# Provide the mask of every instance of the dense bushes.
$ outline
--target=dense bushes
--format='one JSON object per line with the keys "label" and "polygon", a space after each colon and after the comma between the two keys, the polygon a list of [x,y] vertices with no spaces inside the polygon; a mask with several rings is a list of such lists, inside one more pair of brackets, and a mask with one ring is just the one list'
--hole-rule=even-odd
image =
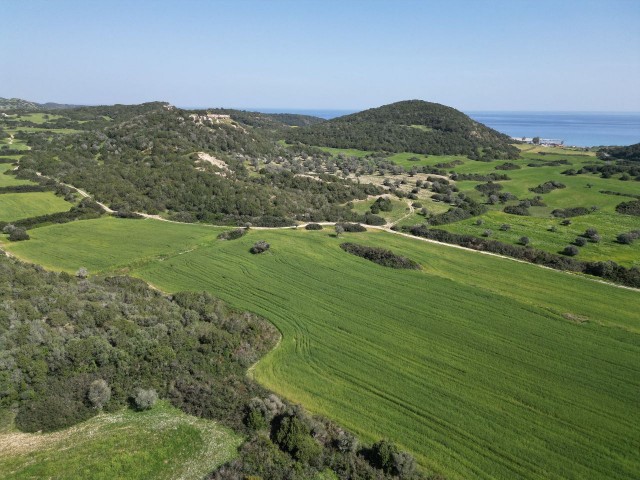
{"label": "dense bushes", "polygon": [[555,209],[551,212],[554,217],[563,218],[568,218],[585,215],[590,213],[590,210],[584,207],[570,207],[572,208],[559,209]]}
{"label": "dense bushes", "polygon": [[253,246],[251,247],[250,252],[253,254],[258,254],[266,252],[270,248],[270,244],[263,240],[262,240],[255,242]]}
{"label": "dense bushes", "polygon": [[305,227],[306,230],[322,230],[323,228],[323,226],[317,223],[308,223]]}
{"label": "dense bushes", "polygon": [[503,211],[506,213],[514,215],[527,216],[531,215],[528,209],[525,205],[521,204],[517,205],[509,205],[504,207]]}
{"label": "dense bushes", "polygon": [[[563,255],[554,254],[538,249],[523,246],[506,244],[498,241],[466,235],[457,234],[441,230],[431,229],[424,225],[418,225],[411,227],[403,227],[403,230],[414,235],[438,241],[460,245],[471,249],[490,252],[561,270],[580,272],[601,277],[607,280],[640,289],[640,270],[636,267],[626,268],[613,262],[582,262]],[[528,244],[528,238],[523,236],[519,243]]]}
{"label": "dense bushes", "polygon": [[123,277],[80,279],[64,273],[53,273],[1,256],[0,261],[0,357],[0,408],[17,407],[16,425],[23,430],[31,431],[58,429],[88,418],[96,413],[95,380],[104,380],[110,390],[110,399],[101,403],[108,412],[128,405],[138,388],[151,389],[188,413],[219,420],[236,429],[243,429],[243,409],[252,397],[264,394],[264,390],[246,377],[246,369],[275,344],[278,333],[271,324],[249,313],[236,312],[206,293],[179,293],[168,299],[139,280]]}
{"label": "dense bushes", "polygon": [[554,190],[566,188],[566,185],[556,181],[548,181],[535,187],[528,189],[534,193],[543,194],[548,193]]}
{"label": "dense bushes", "polygon": [[8,186],[0,187],[0,194],[9,193],[19,193],[36,192],[53,191],[56,189],[52,186],[46,185],[14,185],[12,186]]}
{"label": "dense bushes", "polygon": [[363,225],[356,223],[338,223],[337,222],[336,227],[341,227],[343,232],[350,232],[354,233],[365,232],[367,231],[365,227]]}
{"label": "dense bushes", "polygon": [[637,201],[623,202],[616,206],[616,211],[619,213],[629,215],[640,216],[640,200],[635,200]]}
{"label": "dense bushes", "polygon": [[421,269],[421,266],[416,262],[405,257],[395,254],[391,251],[385,249],[346,242],[341,244],[340,246],[344,251],[363,258],[383,266],[399,269]]}
{"label": "dense bushes", "polygon": [[521,169],[521,166],[513,163],[511,162],[506,162],[495,167],[496,170],[512,170]]}
{"label": "dense bushes", "polygon": [[221,240],[233,240],[238,239],[247,234],[247,229],[243,228],[241,229],[236,229],[228,231],[223,232],[218,235],[217,238]]}

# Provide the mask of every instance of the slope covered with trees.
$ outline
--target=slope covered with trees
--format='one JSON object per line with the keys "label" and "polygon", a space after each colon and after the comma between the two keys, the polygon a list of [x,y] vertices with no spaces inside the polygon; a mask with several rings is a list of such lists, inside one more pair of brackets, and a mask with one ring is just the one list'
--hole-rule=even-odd
{"label": "slope covered with trees", "polygon": [[511,145],[508,137],[473,120],[458,110],[443,105],[417,100],[396,103],[345,116],[304,128],[290,130],[286,136],[288,142],[300,142],[304,144],[340,148],[353,148],[372,151],[410,152],[441,155],[446,154],[464,154],[473,158],[483,156],[489,158],[518,158],[518,151]]}
{"label": "slope covered with trees", "polygon": [[56,135],[46,131],[18,134],[31,145],[31,150],[20,161],[18,175],[29,179],[36,172],[84,189],[115,210],[126,211],[142,211],[152,214],[163,213],[175,220],[217,223],[252,223],[260,225],[289,225],[295,220],[351,220],[354,214],[340,204],[380,192],[380,188],[369,185],[360,185],[328,175],[314,179],[295,175],[282,169],[271,169],[249,176],[245,163],[257,159],[269,162],[281,161],[282,155],[289,155],[285,148],[276,144],[266,131],[233,120],[211,121],[204,114],[182,110],[157,102],[138,106],[88,107],[70,111],[65,120],[56,119],[58,128],[66,122],[84,122],[81,131],[67,135]]}

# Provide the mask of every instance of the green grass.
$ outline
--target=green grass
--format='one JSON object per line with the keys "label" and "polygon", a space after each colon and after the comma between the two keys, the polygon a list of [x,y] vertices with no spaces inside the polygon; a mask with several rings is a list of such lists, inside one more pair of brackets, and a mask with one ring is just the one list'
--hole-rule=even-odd
{"label": "green grass", "polygon": [[355,149],[346,149],[326,147],[315,147],[332,154],[336,156],[340,154],[347,156],[359,157],[361,158],[374,152]]}
{"label": "green grass", "polygon": [[[41,124],[47,122],[56,120],[63,117],[59,115],[52,114],[38,113],[32,113],[28,114],[24,114],[18,115],[15,119],[19,121],[28,121],[34,123]],[[44,118],[46,114],[48,118]]]}
{"label": "green grass", "polygon": [[34,183],[27,180],[18,179],[14,176],[5,174],[5,172],[13,170],[14,166],[10,164],[0,163],[0,187],[8,186],[25,185],[32,184]]}
{"label": "green grass", "polygon": [[[392,205],[392,210],[388,212],[386,211],[381,211],[376,215],[383,217],[389,222],[395,222],[409,214],[409,209],[406,201],[401,201],[391,197]],[[364,214],[370,212],[370,208],[375,202],[375,200],[363,200],[361,201],[354,201],[352,210],[360,214]]]}
{"label": "green grass", "polygon": [[0,194],[0,221],[4,221],[11,222],[20,219],[52,213],[66,211],[71,208],[71,204],[60,197],[56,196],[53,192],[31,192],[27,193],[10,193]]}
{"label": "green grass", "polygon": [[7,479],[55,478],[60,479],[201,479],[219,465],[233,458],[242,439],[230,430],[213,422],[190,416],[160,401],[152,410],[144,412],[124,411],[111,414],[101,414],[76,426],[58,432],[45,434],[24,434],[17,432],[0,432],[0,477]]}
{"label": "green grass", "polygon": [[[312,412],[327,415],[370,441],[388,436],[413,453],[424,467],[445,473],[451,478],[584,478],[631,479],[640,476],[638,387],[640,383],[640,297],[637,292],[607,285],[581,277],[477,253],[380,232],[331,237],[329,231],[282,230],[254,231],[236,241],[219,241],[212,238],[219,230],[151,221],[119,220],[109,218],[34,229],[31,241],[5,246],[20,257],[73,272],[82,264],[92,271],[118,269],[129,263],[129,271],[164,290],[207,290],[237,307],[257,312],[275,323],[284,335],[280,346],[261,361],[252,372],[259,381],[290,400],[304,404]],[[387,248],[422,263],[423,271],[401,271],[385,268],[343,252],[338,246],[343,240]],[[247,251],[260,238],[272,244],[268,253],[255,256]]]}

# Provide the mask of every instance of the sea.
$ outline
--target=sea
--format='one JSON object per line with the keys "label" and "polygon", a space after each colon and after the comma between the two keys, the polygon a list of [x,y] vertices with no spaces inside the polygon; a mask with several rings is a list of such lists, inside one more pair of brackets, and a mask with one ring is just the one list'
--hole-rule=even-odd
{"label": "sea", "polygon": [[[470,111],[465,113],[475,120],[512,137],[520,138],[525,137],[529,138],[538,137],[545,139],[554,139],[563,141],[565,145],[585,147],[609,145],[621,146],[640,143],[640,113],[592,112],[538,112],[484,111]],[[291,113],[309,115],[329,119],[357,112],[353,110],[293,109],[277,109],[259,109],[253,110],[265,113]]]}

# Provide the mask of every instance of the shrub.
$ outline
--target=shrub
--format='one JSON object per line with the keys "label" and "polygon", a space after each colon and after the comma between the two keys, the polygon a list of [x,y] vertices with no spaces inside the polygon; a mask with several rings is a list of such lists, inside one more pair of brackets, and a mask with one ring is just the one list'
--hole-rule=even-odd
{"label": "shrub", "polygon": [[587,243],[587,239],[583,237],[578,237],[574,240],[574,244],[577,246],[582,247],[586,245]]}
{"label": "shrub", "polygon": [[102,409],[104,405],[108,403],[111,397],[111,390],[106,381],[102,379],[99,379],[92,382],[89,388],[88,397],[89,400],[96,409]]}
{"label": "shrub", "polygon": [[360,224],[356,223],[337,223],[336,226],[336,234],[337,232],[337,227],[341,227],[343,230],[343,232],[349,232],[354,233],[365,232],[367,231],[365,227]]}
{"label": "shrub", "polygon": [[350,243],[342,243],[340,246],[344,251],[363,258],[383,266],[400,269],[421,269],[421,266],[416,262],[405,257],[393,253],[392,251],[375,247],[370,247],[358,244]]}
{"label": "shrub", "polygon": [[634,200],[636,201],[624,202],[616,206],[616,210],[618,213],[637,216],[640,216],[640,200]]}
{"label": "shrub", "polygon": [[625,244],[632,244],[636,239],[640,238],[640,230],[635,230],[630,232],[619,234],[616,239],[618,243]]}
{"label": "shrub", "polygon": [[532,188],[528,189],[535,193],[543,194],[548,193],[556,189],[561,189],[566,188],[566,185],[556,181],[549,181]]}
{"label": "shrub", "polygon": [[30,237],[24,228],[14,228],[9,235],[9,240],[12,241],[23,241],[28,240],[31,238]]}
{"label": "shrub", "polygon": [[84,267],[80,267],[75,274],[77,278],[84,279],[88,277],[88,270]]}
{"label": "shrub", "polygon": [[317,223],[308,223],[305,227],[306,230],[322,230],[323,228],[323,226]]}
{"label": "shrub", "polygon": [[247,229],[245,228],[239,228],[232,230],[223,232],[218,235],[217,238],[221,240],[233,240],[238,239],[247,234]]}
{"label": "shrub", "polygon": [[589,209],[582,207],[571,207],[573,208],[560,209],[556,209],[551,212],[553,216],[561,218],[575,217],[585,215],[590,213]]}
{"label": "shrub", "polygon": [[500,226],[500,230],[503,231],[508,231],[512,228],[511,227],[509,224],[503,224]]}
{"label": "shrub", "polygon": [[493,234],[492,230],[488,229],[484,231],[483,234],[484,237],[489,237]]}
{"label": "shrub", "polygon": [[251,247],[250,252],[253,254],[259,254],[269,250],[270,246],[270,244],[263,240],[259,240],[261,241],[258,241]]}
{"label": "shrub", "polygon": [[530,241],[529,237],[523,236],[521,238],[520,236],[519,242],[520,244],[525,246],[529,245]]}
{"label": "shrub", "polygon": [[567,219],[560,221],[560,224],[564,226],[568,226],[572,224],[572,221],[568,219]]}
{"label": "shrub", "polygon": [[506,213],[514,215],[527,216],[531,215],[527,207],[523,205],[509,205],[511,206],[507,206],[502,210]]}
{"label": "shrub", "polygon": [[158,399],[157,392],[153,389],[146,389],[138,388],[135,393],[133,400],[134,400],[135,407],[139,410],[148,410],[152,408]]}
{"label": "shrub", "polygon": [[579,248],[574,245],[568,245],[563,249],[562,253],[565,255],[570,256],[576,256],[579,252]]}

